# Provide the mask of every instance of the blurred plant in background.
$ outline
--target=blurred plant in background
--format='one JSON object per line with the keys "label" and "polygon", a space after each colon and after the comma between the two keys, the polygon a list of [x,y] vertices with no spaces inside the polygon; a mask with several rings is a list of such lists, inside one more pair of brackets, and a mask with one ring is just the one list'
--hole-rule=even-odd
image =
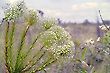
{"label": "blurred plant in background", "polygon": [[68,62],[70,63],[66,63],[62,65],[58,68],[59,71],[55,73],[110,73],[110,30],[109,26],[104,23],[103,21],[104,21],[101,15],[100,10],[99,12],[100,16],[103,23],[104,24],[98,27],[100,28],[102,32],[104,32],[103,36],[98,37],[96,40],[94,40],[91,38],[82,42],[81,42],[78,40],[76,40],[73,38],[75,46],[74,54],[73,59]]}

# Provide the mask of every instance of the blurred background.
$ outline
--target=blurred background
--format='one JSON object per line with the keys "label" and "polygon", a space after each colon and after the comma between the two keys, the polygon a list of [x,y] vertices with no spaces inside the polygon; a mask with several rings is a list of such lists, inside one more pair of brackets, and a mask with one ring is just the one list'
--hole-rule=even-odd
{"label": "blurred background", "polygon": [[[109,17],[110,9],[110,1],[108,0],[24,0],[26,4],[29,8],[32,8],[39,11],[41,13],[42,11],[42,15],[45,17],[49,17],[54,18],[58,20],[60,24],[58,24],[62,26],[67,29],[66,30],[70,32],[73,37],[74,40],[74,38],[76,39],[80,39],[81,41],[91,38],[95,39],[96,37],[101,35],[100,30],[100,29],[96,26],[101,25],[102,22],[99,15],[98,10],[101,10],[101,13],[105,23],[108,25],[110,24],[110,15]],[[4,12],[3,12],[9,5],[9,3],[13,3],[18,0],[0,0],[0,18],[1,20],[4,16]]]}

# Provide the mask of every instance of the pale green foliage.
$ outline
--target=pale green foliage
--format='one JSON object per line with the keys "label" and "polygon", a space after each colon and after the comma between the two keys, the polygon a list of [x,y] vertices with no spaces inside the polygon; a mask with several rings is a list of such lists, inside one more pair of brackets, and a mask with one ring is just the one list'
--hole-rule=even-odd
{"label": "pale green foliage", "polygon": [[110,32],[107,32],[101,40],[101,42],[107,46],[109,46],[110,44]]}
{"label": "pale green foliage", "polygon": [[87,48],[84,48],[82,52],[82,57],[81,55],[82,60],[84,60],[87,52]]}

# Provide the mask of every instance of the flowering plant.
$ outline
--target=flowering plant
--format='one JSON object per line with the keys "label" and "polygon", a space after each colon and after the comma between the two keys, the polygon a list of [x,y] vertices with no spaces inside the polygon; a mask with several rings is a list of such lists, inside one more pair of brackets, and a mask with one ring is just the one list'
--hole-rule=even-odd
{"label": "flowering plant", "polygon": [[[61,27],[55,24],[54,23],[56,22],[49,20],[48,20],[44,22],[39,19],[39,16],[38,16],[36,11],[34,10],[30,10],[24,5],[24,1],[20,1],[22,2],[19,2],[7,10],[6,10],[5,14],[5,18],[2,20],[4,20],[2,24],[4,24],[3,27],[6,27],[5,34],[5,43],[4,52],[5,57],[4,59],[5,61],[6,73],[36,73],[36,72],[44,70],[46,67],[58,61],[60,61],[60,58],[64,59],[63,58],[65,57],[69,59],[72,53],[72,49],[70,49],[74,47],[72,40],[71,42],[71,37],[69,33],[68,33]],[[30,39],[26,39],[30,36],[33,36],[28,34],[28,32],[29,32],[33,33],[34,31],[37,32],[36,36],[37,37],[31,38],[33,39],[31,43],[30,41],[28,45],[27,41]],[[34,29],[34,30],[32,29],[33,27],[35,28],[39,28],[44,30]],[[18,23],[18,22],[21,18],[23,22]],[[41,26],[39,27],[37,26]],[[40,31],[38,32],[36,31]]]}

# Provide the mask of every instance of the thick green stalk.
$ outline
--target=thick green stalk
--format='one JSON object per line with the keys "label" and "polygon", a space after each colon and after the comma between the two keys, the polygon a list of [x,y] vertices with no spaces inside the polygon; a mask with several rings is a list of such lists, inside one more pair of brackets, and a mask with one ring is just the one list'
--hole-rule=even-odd
{"label": "thick green stalk", "polygon": [[15,23],[13,22],[12,24],[10,36],[9,41],[10,39],[9,43],[9,47],[8,50],[9,54],[8,54],[10,58],[9,58],[11,70],[12,73],[13,67],[13,63],[12,54],[13,42],[15,29]]}
{"label": "thick green stalk", "polygon": [[9,63],[8,58],[9,60],[8,55],[8,41],[9,43],[8,39],[9,29],[9,23],[7,23],[6,25],[6,29],[5,33],[6,31],[5,40],[5,51],[4,49],[5,53],[5,62],[7,63],[5,63],[7,71],[10,73],[11,72],[10,69]]}

